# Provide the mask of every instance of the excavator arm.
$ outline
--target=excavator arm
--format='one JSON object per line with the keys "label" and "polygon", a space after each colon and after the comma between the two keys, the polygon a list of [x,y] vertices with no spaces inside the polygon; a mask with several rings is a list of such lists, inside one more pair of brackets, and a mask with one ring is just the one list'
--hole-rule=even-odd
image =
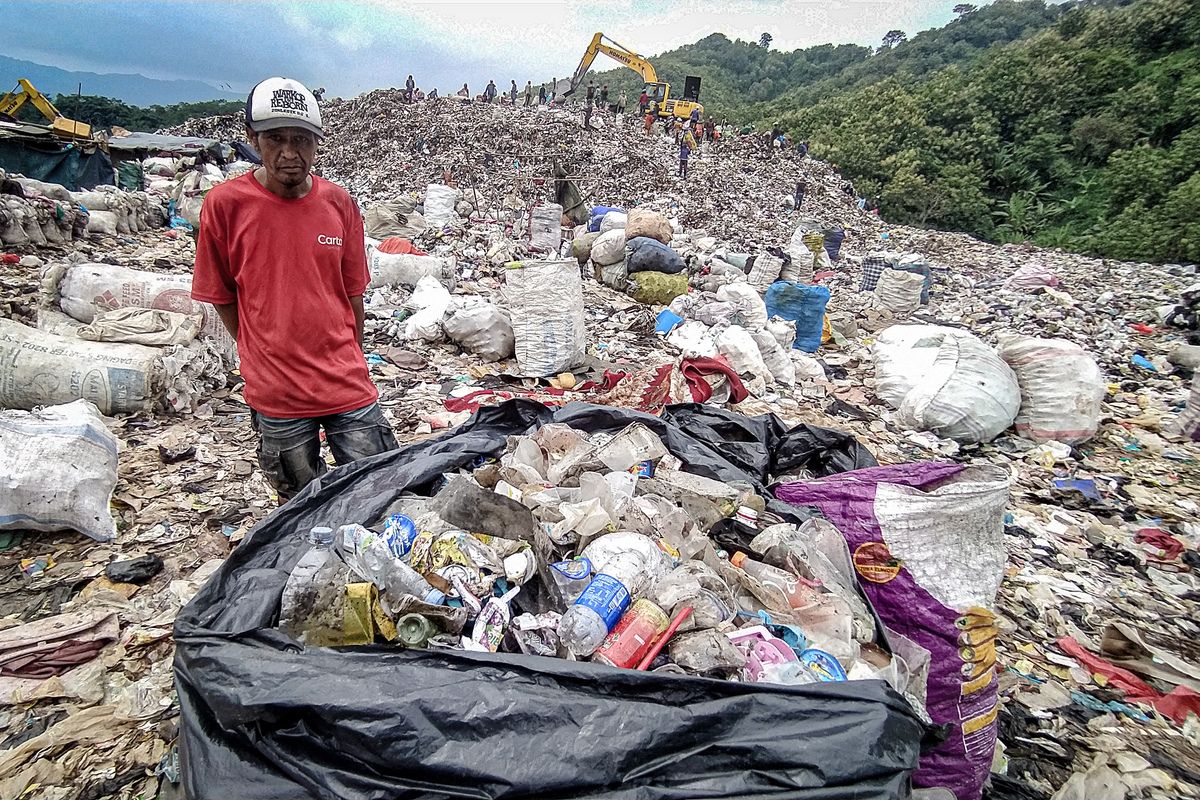
{"label": "excavator arm", "polygon": [[598,54],[603,53],[640,74],[646,83],[658,83],[656,72],[651,64],[639,55],[598,32],[595,34],[570,80],[570,88],[563,93],[568,96],[576,91]]}
{"label": "excavator arm", "polygon": [[56,133],[66,136],[86,139],[91,137],[91,130],[88,124],[71,120],[63,116],[50,100],[38,90],[25,78],[18,78],[18,88],[4,95],[0,100],[0,114],[9,116],[15,119],[18,111],[29,101],[46,119]]}

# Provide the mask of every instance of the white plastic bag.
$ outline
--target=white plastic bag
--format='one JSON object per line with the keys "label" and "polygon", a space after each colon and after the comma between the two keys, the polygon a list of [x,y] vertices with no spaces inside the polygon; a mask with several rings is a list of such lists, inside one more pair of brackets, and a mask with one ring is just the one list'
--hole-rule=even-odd
{"label": "white plastic bag", "polygon": [[366,249],[369,272],[371,276],[370,288],[401,285],[414,288],[422,277],[430,276],[444,283],[454,270],[441,258],[428,255],[402,254],[385,253],[379,250],[374,240],[368,239]]}
{"label": "white plastic bag", "polygon": [[763,361],[773,377],[776,384],[787,387],[795,386],[795,368],[791,361],[787,351],[782,348],[774,336],[768,330],[754,330],[748,331],[758,347]]}
{"label": "white plastic bag", "polygon": [[442,321],[451,303],[451,294],[436,278],[429,276],[420,278],[413,293],[405,303],[405,307],[414,313],[405,321],[404,338],[410,340],[436,341],[442,337]]}
{"label": "white plastic bag", "polygon": [[601,221],[600,230],[601,233],[606,233],[613,230],[619,230],[624,231],[627,223],[627,213],[618,211],[610,211],[605,214]]}
{"label": "white plastic bag", "polygon": [[1037,442],[1057,441],[1069,444],[1078,444],[1092,437],[1098,428],[1102,401],[1106,391],[1104,377],[1094,359],[1076,343],[1060,339],[1045,339],[1009,334],[1000,336],[999,355],[1015,371],[1021,393],[1021,404],[1016,419],[1017,430],[1023,436]]}
{"label": "white plastic bag", "polygon": [[51,406],[32,413],[12,410],[0,411],[0,525],[0,529],[29,529],[42,531],[75,530],[101,542],[111,541],[116,535],[115,523],[109,511],[109,503],[117,481],[119,443],[93,405],[85,400],[77,400],[68,404]]}
{"label": "white plastic bag", "polygon": [[919,308],[925,277],[919,274],[895,269],[885,269],[881,275],[875,288],[873,303],[874,307],[888,310],[897,317],[903,318],[909,316]]}
{"label": "white plastic bag", "polygon": [[736,282],[720,286],[716,292],[716,299],[731,303],[738,309],[734,321],[749,329],[761,329],[765,327],[768,319],[765,302],[756,290],[746,282]]}
{"label": "white plastic bag", "polygon": [[772,283],[779,279],[784,266],[784,260],[765,251],[756,256],[747,277],[748,284],[760,292],[764,292]]}
{"label": "white plastic bag", "polygon": [[603,233],[593,242],[590,257],[595,264],[603,267],[622,261],[625,257],[625,250],[626,240],[623,229],[616,229]]}
{"label": "white plastic bag", "polygon": [[763,359],[760,351],[754,339],[747,330],[735,325],[727,328],[718,334],[715,341],[718,351],[728,360],[734,371],[741,375],[748,374],[762,378],[769,383],[773,378]]}
{"label": "white plastic bag", "polygon": [[967,332],[946,327],[895,325],[884,331],[873,346],[877,395],[896,411],[896,422],[905,428],[932,432],[939,436],[965,442],[988,442],[1011,426],[1020,406],[1021,395],[1016,376],[1009,367],[986,343]]}
{"label": "white plastic bag", "polygon": [[543,204],[532,209],[530,227],[530,243],[533,248],[557,253],[561,243],[563,210],[561,205],[555,204]]}
{"label": "white plastic bag", "polygon": [[586,334],[582,288],[578,263],[574,259],[511,262],[505,272],[504,298],[508,306],[514,335],[515,355],[520,371],[527,376],[543,376],[554,375],[574,367],[582,361],[586,351]]}
{"label": "white plastic bag", "polygon": [[464,349],[479,356],[485,361],[496,361],[511,357],[514,353],[514,336],[510,320],[504,311],[492,303],[483,303],[453,312],[445,321],[443,326],[450,339]]}
{"label": "white plastic bag", "polygon": [[86,229],[88,233],[95,233],[105,235],[116,235],[118,232],[118,222],[116,213],[104,210],[89,210],[88,220]]}
{"label": "white plastic bag", "polygon": [[793,320],[786,320],[774,315],[769,319],[765,328],[769,332],[773,335],[783,350],[788,351],[794,348],[796,336],[796,322]]}
{"label": "white plastic bag", "polygon": [[424,219],[429,227],[440,228],[456,218],[455,206],[460,197],[459,191],[452,187],[441,184],[428,184],[424,201]]}

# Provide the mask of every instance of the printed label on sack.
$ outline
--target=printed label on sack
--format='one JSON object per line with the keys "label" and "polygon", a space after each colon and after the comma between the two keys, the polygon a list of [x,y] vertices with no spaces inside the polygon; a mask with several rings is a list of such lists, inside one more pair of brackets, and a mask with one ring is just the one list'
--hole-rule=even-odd
{"label": "printed label on sack", "polygon": [[598,573],[575,602],[576,605],[582,605],[596,612],[604,621],[607,630],[611,630],[628,607],[631,599],[628,589],[617,579],[604,573]]}
{"label": "printed label on sack", "polygon": [[879,542],[865,542],[857,547],[853,555],[853,561],[855,569],[863,579],[875,583],[887,583],[896,578],[901,570],[901,562],[893,557],[886,544]]}

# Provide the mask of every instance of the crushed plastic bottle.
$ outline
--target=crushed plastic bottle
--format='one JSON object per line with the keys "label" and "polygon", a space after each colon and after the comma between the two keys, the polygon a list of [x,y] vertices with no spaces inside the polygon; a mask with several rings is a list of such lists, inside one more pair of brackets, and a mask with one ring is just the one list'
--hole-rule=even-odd
{"label": "crushed plastic bottle", "polygon": [[359,525],[347,525],[339,528],[338,535],[341,551],[348,565],[363,578],[374,583],[381,592],[385,608],[396,608],[402,596],[409,595],[431,605],[441,605],[445,599],[444,593],[436,589],[419,573],[408,564],[394,556],[385,538]]}
{"label": "crushed plastic bottle", "polygon": [[731,564],[745,572],[765,587],[781,596],[791,608],[803,608],[816,604],[819,600],[820,591],[809,586],[796,576],[785,570],[748,558],[745,553],[737,552],[730,559]]}
{"label": "crushed plastic bottle", "polygon": [[312,546],[299,560],[286,581],[281,598],[280,627],[289,634],[305,644],[330,646],[342,643],[342,626],[345,591],[350,571],[333,548],[333,531],[327,527],[313,527],[307,536]]}

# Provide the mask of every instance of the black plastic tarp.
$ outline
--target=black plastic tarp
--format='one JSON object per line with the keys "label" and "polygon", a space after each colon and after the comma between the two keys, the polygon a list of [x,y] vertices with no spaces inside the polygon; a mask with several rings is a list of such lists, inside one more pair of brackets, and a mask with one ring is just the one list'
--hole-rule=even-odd
{"label": "black plastic tarp", "polygon": [[[563,422],[585,430],[614,432],[639,419],[654,429],[692,472],[724,480],[768,481],[767,464],[821,430],[802,426],[789,433],[771,416],[752,419],[698,406],[672,406],[659,418],[619,409],[576,403],[555,411],[525,400],[482,410],[464,425],[439,438],[333,470],[256,527],[175,622],[176,681],[181,707],[181,747],[184,789],[190,800],[332,798],[671,798],[750,797],[870,800],[906,797],[925,729],[907,704],[884,683],[875,681],[796,687],[755,685],[618,670],[597,664],[536,657],[451,651],[409,651],[383,646],[306,650],[274,627],[287,574],[306,548],[302,533],[315,524],[375,523],[403,491],[426,493],[449,471],[503,451],[506,436],[526,433],[548,422]],[[714,430],[741,431],[735,444],[702,437]],[[871,457],[849,436],[843,454],[857,460]]]}

